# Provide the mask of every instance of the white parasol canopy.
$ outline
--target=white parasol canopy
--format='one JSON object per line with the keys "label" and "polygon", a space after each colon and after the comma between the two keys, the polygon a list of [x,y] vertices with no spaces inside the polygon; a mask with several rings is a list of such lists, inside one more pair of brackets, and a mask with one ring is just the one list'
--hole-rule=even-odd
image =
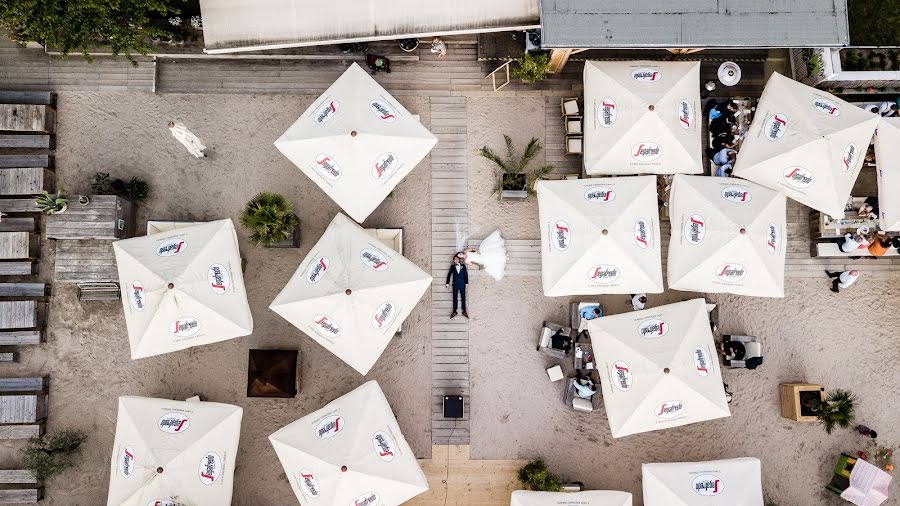
{"label": "white parasol canopy", "polygon": [[519,490],[512,492],[510,506],[632,506],[632,494],[618,491],[584,491],[572,493],[564,492],[547,492]]}
{"label": "white parasol canopy", "polygon": [[398,505],[428,490],[427,480],[403,435],[388,402],[377,382],[370,381],[312,413],[288,425],[269,436],[298,501],[302,503],[326,506],[381,505]]}
{"label": "white parasol canopy", "polygon": [[230,219],[205,223],[141,237],[113,242],[122,292],[122,300],[133,359],[147,357],[252,334],[253,324],[241,269],[241,261],[234,225]]}
{"label": "white parasol canopy", "polygon": [[603,396],[612,435],[616,437],[669,428],[730,416],[705,302],[702,298],[649,309],[589,320],[588,327],[596,356],[603,360],[599,368]]}
{"label": "white parasol canopy", "polygon": [[766,85],[756,110],[754,119],[738,153],[733,174],[785,193],[791,198],[812,208],[834,216],[841,216],[863,163],[866,152],[879,121],[879,117],[823,91],[805,85],[774,72]]}
{"label": "white parasol canopy", "polygon": [[749,296],[784,297],[784,271],[786,251],[786,199],[784,194],[747,181],[734,178],[676,175],[671,185],[669,208],[672,234],[669,245],[667,266],[669,287],[678,290],[711,293],[730,293]]}
{"label": "white parasol canopy", "polygon": [[271,304],[270,308],[362,374],[366,374],[381,355],[399,327],[431,284],[432,278],[420,268],[373,237],[358,225],[342,214],[338,214],[300,265],[291,279]]}
{"label": "white parasol canopy", "polygon": [[389,94],[357,64],[353,63],[303,114],[275,143],[276,147],[356,221],[363,222],[395,187],[433,148],[438,140],[417,119]]}
{"label": "white parasol canopy", "polygon": [[537,189],[541,230],[543,292],[548,296],[579,295],[619,293],[659,293],[663,291],[661,260],[661,249],[656,182],[656,176],[597,178],[538,182]]}
{"label": "white parasol canopy", "polygon": [[879,198],[878,202],[880,225],[881,230],[900,232],[900,118],[891,117],[881,119],[874,141],[877,170],[878,192]]}
{"label": "white parasol canopy", "polygon": [[702,173],[701,161],[700,62],[629,61],[625,62],[587,61],[584,70],[584,167],[587,174],[688,173]]}
{"label": "white parasol canopy", "polygon": [[118,417],[111,461],[108,506],[130,506],[199,504],[213,504],[226,505],[231,503],[235,460],[237,454],[242,416],[242,408],[226,404],[125,396],[119,398]]}
{"label": "white parasol canopy", "polygon": [[645,506],[764,506],[761,481],[761,464],[757,458],[736,458],[732,459],[701,462],[682,462],[643,464],[642,469],[643,495]]}

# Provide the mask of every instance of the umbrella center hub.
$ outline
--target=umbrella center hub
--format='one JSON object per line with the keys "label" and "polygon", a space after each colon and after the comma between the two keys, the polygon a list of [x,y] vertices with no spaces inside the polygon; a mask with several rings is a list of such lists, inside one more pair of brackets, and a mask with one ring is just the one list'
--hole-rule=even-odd
{"label": "umbrella center hub", "polygon": [[670,372],[670,368],[667,367],[663,369],[664,374],[669,374]]}
{"label": "umbrella center hub", "polygon": [[350,133],[351,137],[357,137],[358,133],[356,130],[352,130]]}
{"label": "umbrella center hub", "polygon": [[345,290],[345,294],[349,296],[350,295],[352,294],[352,290],[349,288]]}
{"label": "umbrella center hub", "polygon": [[608,235],[609,232],[608,229],[603,229],[601,233],[605,236]]}
{"label": "umbrella center hub", "polygon": [[342,472],[346,472],[348,471],[348,467],[345,465],[344,465],[340,467],[341,471]]}
{"label": "umbrella center hub", "polygon": [[741,228],[739,231],[741,235],[742,234],[743,235],[747,233],[747,230],[745,228]]}
{"label": "umbrella center hub", "polygon": [[174,283],[170,283],[172,282],[168,283],[167,288],[170,289],[174,289],[175,286]]}
{"label": "umbrella center hub", "polygon": [[157,467],[156,470],[157,474],[162,474],[164,472],[164,468],[162,467]]}
{"label": "umbrella center hub", "polygon": [[651,104],[648,106],[648,110],[651,111],[655,111],[655,105]]}

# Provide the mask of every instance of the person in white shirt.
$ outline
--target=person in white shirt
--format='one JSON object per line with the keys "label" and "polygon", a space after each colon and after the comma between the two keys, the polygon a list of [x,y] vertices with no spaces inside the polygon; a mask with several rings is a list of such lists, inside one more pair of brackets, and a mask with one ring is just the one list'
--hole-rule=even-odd
{"label": "person in white shirt", "polygon": [[634,310],[636,311],[643,310],[647,301],[647,297],[645,293],[638,294],[631,294],[631,298],[630,301]]}
{"label": "person in white shirt", "polygon": [[898,104],[895,102],[888,101],[884,101],[879,104],[878,109],[879,114],[883,117],[888,117],[897,115],[898,111]]}
{"label": "person in white shirt", "polygon": [[859,270],[853,270],[841,272],[832,272],[825,270],[828,277],[833,279],[831,291],[839,293],[840,289],[844,289],[848,288],[855,283],[859,276]]}
{"label": "person in white shirt", "polygon": [[864,236],[860,233],[852,234],[848,232],[843,238],[838,240],[839,249],[843,252],[848,253],[853,253],[858,251],[859,249],[868,247],[868,242]]}
{"label": "person in white shirt", "polygon": [[[572,381],[577,395],[581,398],[586,399],[591,397],[596,393],[596,389],[593,382],[590,378],[582,379],[579,373]],[[581,384],[583,380],[586,384]]]}

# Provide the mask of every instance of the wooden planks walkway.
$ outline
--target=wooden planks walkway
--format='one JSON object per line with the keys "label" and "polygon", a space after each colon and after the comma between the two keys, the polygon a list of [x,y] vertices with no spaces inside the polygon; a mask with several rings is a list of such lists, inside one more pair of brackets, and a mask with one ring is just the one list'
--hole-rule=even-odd
{"label": "wooden planks walkway", "polygon": [[516,476],[517,472],[526,462],[517,460],[470,460],[469,445],[434,445],[432,449],[432,458],[419,461],[429,483],[430,490],[406,503],[415,506],[443,506],[447,505],[484,506],[509,506],[511,491],[522,489]]}
{"label": "wooden planks walkway", "polygon": [[[432,183],[432,275],[434,279],[432,287],[432,441],[434,445],[469,444],[469,365],[468,320],[460,315],[453,319],[449,318],[452,308],[452,291],[445,287],[446,275],[456,249],[456,228],[467,226],[467,168],[466,155],[467,135],[466,118],[467,110],[465,97],[431,97],[431,130],[438,138],[438,143],[431,154]],[[460,419],[443,419],[442,402],[444,395],[464,395],[464,417]]]}

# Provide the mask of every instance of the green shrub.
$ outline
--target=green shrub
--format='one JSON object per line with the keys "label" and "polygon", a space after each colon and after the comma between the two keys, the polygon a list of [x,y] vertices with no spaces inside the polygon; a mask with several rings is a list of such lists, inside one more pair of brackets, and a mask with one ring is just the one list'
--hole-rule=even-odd
{"label": "green shrub", "polygon": [[542,459],[536,459],[523,466],[518,472],[518,478],[526,490],[543,491],[559,491],[561,488],[561,481],[559,476],[549,471]]}
{"label": "green shrub", "polygon": [[125,184],[123,192],[126,198],[138,203],[146,200],[149,196],[151,192],[150,186],[147,182],[136,177],[133,177],[129,182]]}
{"label": "green shrub", "polygon": [[[529,171],[526,167],[543,148],[537,138],[532,138],[521,154],[517,154],[511,138],[504,134],[506,157],[502,157],[487,146],[480,148],[479,155],[493,162],[500,171],[500,176],[494,188],[494,193],[498,193],[504,190],[520,189],[523,183],[529,193],[534,193],[533,186],[538,179],[544,179],[553,169],[553,165],[545,165]],[[520,174],[526,174],[523,181]]]}
{"label": "green shrub", "polygon": [[513,75],[527,84],[533,84],[544,79],[550,70],[549,53],[543,52],[530,52],[524,54],[516,60],[517,65],[512,71]]}
{"label": "green shrub", "polygon": [[110,178],[110,174],[105,172],[97,172],[94,176],[91,185],[92,191],[98,195],[105,195],[112,194],[112,182]]}
{"label": "green shrub", "polygon": [[87,438],[87,434],[79,430],[71,429],[64,429],[29,439],[25,448],[21,450],[25,469],[31,470],[39,481],[44,482],[59,473],[76,465],[80,454],[80,446]]}
{"label": "green shrub", "polygon": [[298,223],[291,202],[281,195],[269,192],[261,192],[248,202],[240,217],[240,223],[250,232],[249,241],[256,246],[272,246],[290,237]]}
{"label": "green shrub", "polygon": [[813,412],[829,435],[835,427],[848,428],[855,419],[855,404],[858,398],[848,390],[837,389],[828,393],[824,401],[819,400],[811,407]]}

